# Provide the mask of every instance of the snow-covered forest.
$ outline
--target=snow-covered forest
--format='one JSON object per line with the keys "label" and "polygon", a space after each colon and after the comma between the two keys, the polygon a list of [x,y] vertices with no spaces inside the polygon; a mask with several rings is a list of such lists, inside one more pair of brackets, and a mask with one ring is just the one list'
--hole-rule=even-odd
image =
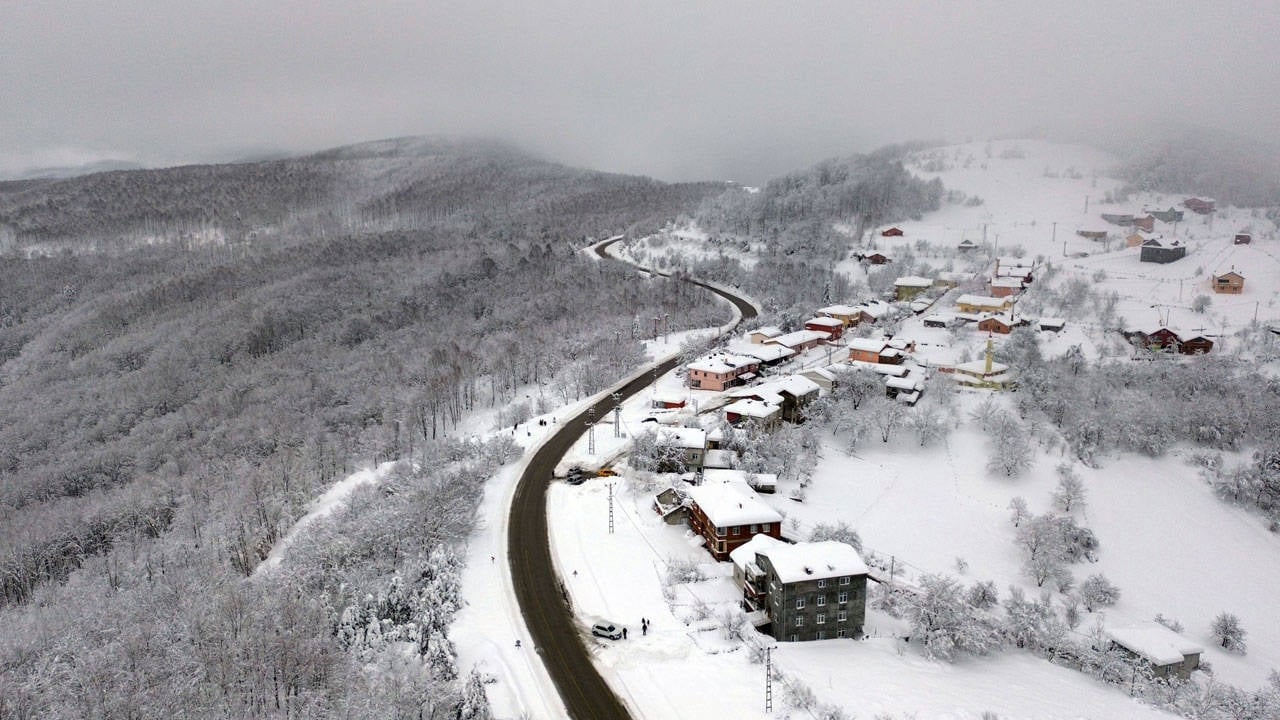
{"label": "snow-covered forest", "polygon": [[[413,717],[426,697],[438,716],[460,717],[484,695],[453,667],[444,632],[456,607],[456,567],[486,476],[512,456],[508,445],[469,441],[459,423],[481,410],[510,422],[595,392],[639,363],[653,316],[667,318],[665,330],[716,325],[725,312],[694,287],[664,279],[638,281],[623,268],[591,261],[578,252],[584,238],[649,227],[693,208],[709,189],[572,170],[486,146],[395,143],[345,149],[296,161],[97,175],[63,181],[0,186],[0,222],[15,230],[0,263],[0,619],[0,717],[316,717]],[[415,460],[355,494],[331,517],[308,526],[281,567],[246,580],[322,490],[355,469],[402,458]],[[219,243],[185,242],[179,224],[218,228]],[[432,663],[429,678],[417,672],[419,654]]]}

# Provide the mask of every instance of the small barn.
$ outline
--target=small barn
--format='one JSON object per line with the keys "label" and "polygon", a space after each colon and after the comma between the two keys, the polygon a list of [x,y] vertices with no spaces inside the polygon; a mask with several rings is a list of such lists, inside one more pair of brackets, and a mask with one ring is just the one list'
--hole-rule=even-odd
{"label": "small barn", "polygon": [[860,257],[861,260],[872,265],[883,265],[892,262],[891,258],[879,252],[873,252],[875,253],[865,254]]}
{"label": "small barn", "polygon": [[1038,323],[1038,329],[1042,331],[1055,332],[1060,332],[1065,328],[1066,320],[1061,318],[1041,318]]}
{"label": "small barn", "polygon": [[1191,673],[1199,667],[1203,648],[1156,622],[1146,622],[1133,625],[1106,627],[1105,633],[1113,648],[1117,648],[1134,657],[1139,658],[1149,664],[1155,677],[1166,678],[1173,676],[1187,680]]}
{"label": "small barn", "polygon": [[885,230],[881,233],[882,237],[899,237],[904,236],[904,231],[897,227],[892,227]]}
{"label": "small barn", "polygon": [[1140,261],[1162,264],[1172,263],[1186,256],[1186,246],[1178,241],[1163,242],[1159,239],[1148,239],[1141,247]]}
{"label": "small barn", "polygon": [[1226,273],[1214,276],[1212,282],[1212,288],[1215,293],[1222,294],[1242,294],[1244,286],[1244,277],[1238,272],[1232,270]]}
{"label": "small barn", "polygon": [[996,298],[1001,298],[1008,297],[1020,294],[1025,288],[1026,282],[1023,278],[1015,277],[998,277],[990,280],[990,296]]}
{"label": "small barn", "polygon": [[1132,222],[1132,226],[1148,232],[1153,232],[1155,219],[1152,215],[1147,215],[1144,217],[1135,217]]}
{"label": "small barn", "polygon": [[1213,341],[1202,335],[1198,335],[1182,340],[1178,346],[1178,350],[1181,354],[1188,355],[1198,355],[1207,354],[1212,351],[1214,345]]}
{"label": "small barn", "polygon": [[844,323],[840,319],[822,316],[806,320],[804,324],[804,329],[828,333],[832,340],[837,340],[842,337],[844,329]]}

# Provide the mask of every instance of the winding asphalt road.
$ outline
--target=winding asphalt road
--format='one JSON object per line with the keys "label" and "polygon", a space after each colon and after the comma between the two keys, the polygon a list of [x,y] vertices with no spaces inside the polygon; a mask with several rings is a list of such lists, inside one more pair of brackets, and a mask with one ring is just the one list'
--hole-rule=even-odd
{"label": "winding asphalt road", "polygon": [[[551,556],[546,508],[548,487],[555,467],[582,433],[591,410],[596,418],[605,418],[618,402],[608,396],[563,423],[562,427],[541,446],[530,461],[515,490],[508,521],[508,553],[513,583],[524,620],[547,669],[571,718],[578,720],[619,720],[631,717],[623,704],[595,669],[583,640],[583,628],[570,611]],[[674,367],[677,360],[671,359],[660,363],[616,390],[622,401],[634,395]],[[721,296],[738,307],[743,321],[757,316],[756,308],[744,299],[696,280],[687,280]],[[598,245],[595,251],[603,258],[610,258],[605,249],[615,241]]]}

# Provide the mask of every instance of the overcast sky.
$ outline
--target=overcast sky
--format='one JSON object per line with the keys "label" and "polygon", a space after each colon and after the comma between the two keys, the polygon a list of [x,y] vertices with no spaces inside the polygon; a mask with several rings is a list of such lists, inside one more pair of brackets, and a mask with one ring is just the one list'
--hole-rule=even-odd
{"label": "overcast sky", "polygon": [[0,173],[109,158],[153,164],[216,160],[272,151],[298,152],[399,135],[446,133],[498,135],[567,163],[673,179],[712,178],[751,182],[831,156],[914,138],[979,138],[1063,125],[1095,128],[1167,120],[1203,124],[1272,140],[1280,125],[1280,2],[1076,2],[725,2],[665,1],[340,3],[183,1],[39,2],[0,0]]}

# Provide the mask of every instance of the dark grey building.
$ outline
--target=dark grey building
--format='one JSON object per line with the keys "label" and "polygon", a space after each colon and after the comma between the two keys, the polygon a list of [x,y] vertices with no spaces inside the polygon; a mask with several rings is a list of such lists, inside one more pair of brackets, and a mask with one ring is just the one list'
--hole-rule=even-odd
{"label": "dark grey building", "polygon": [[1186,251],[1186,246],[1177,241],[1163,243],[1156,239],[1149,239],[1141,247],[1140,262],[1169,263],[1185,257]]}
{"label": "dark grey building", "polygon": [[756,538],[734,552],[735,576],[743,587],[745,604],[748,610],[763,612],[767,618],[771,634],[780,641],[802,641],[861,637],[865,620],[866,586],[868,569],[856,550],[847,544],[833,541],[790,544],[766,538]]}

